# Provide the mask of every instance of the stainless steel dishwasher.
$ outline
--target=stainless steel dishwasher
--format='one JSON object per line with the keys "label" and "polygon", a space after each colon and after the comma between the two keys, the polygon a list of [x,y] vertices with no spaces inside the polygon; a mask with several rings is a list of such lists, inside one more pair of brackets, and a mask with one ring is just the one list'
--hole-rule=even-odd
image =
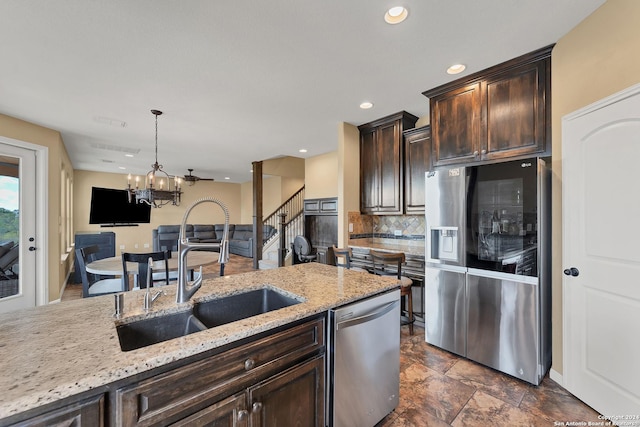
{"label": "stainless steel dishwasher", "polygon": [[330,367],[328,371],[329,415],[330,425],[336,427],[372,427],[388,414],[393,411],[399,402],[400,334],[400,290],[394,290],[330,311]]}

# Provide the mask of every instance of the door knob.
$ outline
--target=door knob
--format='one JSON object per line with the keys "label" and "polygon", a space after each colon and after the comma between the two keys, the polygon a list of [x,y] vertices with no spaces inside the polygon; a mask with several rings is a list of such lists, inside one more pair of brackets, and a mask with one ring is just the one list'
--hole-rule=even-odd
{"label": "door knob", "polygon": [[579,274],[579,270],[576,268],[574,267],[570,267],[572,268],[565,269],[564,272],[565,275],[570,276],[577,277]]}
{"label": "door knob", "polygon": [[30,251],[35,251],[36,249],[36,247],[32,246],[31,246],[27,249]]}

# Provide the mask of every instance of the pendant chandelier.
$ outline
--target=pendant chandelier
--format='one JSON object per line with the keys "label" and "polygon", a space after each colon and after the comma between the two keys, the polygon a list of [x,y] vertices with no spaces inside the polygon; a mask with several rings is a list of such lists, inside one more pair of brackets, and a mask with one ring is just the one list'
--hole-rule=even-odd
{"label": "pendant chandelier", "polygon": [[145,176],[144,188],[139,188],[139,177],[135,177],[135,189],[131,185],[131,174],[128,175],[128,181],[127,185],[129,201],[131,203],[135,199],[135,203],[145,203],[158,208],[170,203],[175,206],[180,205],[181,191],[181,180],[176,176],[171,176],[163,170],[163,165],[158,163],[158,116],[164,114],[158,110],[151,110],[151,113],[155,115],[155,163],[151,165],[152,169]]}

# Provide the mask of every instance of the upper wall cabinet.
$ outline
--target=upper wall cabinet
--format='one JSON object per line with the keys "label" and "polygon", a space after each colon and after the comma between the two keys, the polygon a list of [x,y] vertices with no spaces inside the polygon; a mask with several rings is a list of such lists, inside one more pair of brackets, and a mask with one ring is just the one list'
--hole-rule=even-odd
{"label": "upper wall cabinet", "polygon": [[405,172],[404,193],[404,205],[406,214],[423,214],[425,211],[425,173],[431,168],[431,160],[430,162],[432,148],[431,143],[431,133],[430,126],[425,126],[404,131],[404,168]]}
{"label": "upper wall cabinet", "polygon": [[360,126],[360,168],[361,212],[365,214],[403,214],[403,133],[405,129],[413,128],[418,118],[404,111]]}
{"label": "upper wall cabinet", "polygon": [[551,76],[551,45],[544,48],[422,93],[430,99],[432,135],[432,160],[433,166],[489,161],[538,155],[551,155],[550,110]]}

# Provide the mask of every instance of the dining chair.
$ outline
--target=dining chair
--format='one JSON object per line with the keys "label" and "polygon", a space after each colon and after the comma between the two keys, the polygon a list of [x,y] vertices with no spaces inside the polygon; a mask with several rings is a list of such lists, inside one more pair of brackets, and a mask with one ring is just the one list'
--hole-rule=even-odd
{"label": "dining chair", "polygon": [[373,274],[384,276],[395,276],[399,281],[401,294],[401,298],[406,297],[406,321],[401,320],[404,325],[409,325],[409,329],[410,335],[413,335],[413,324],[415,321],[413,310],[412,286],[413,282],[410,278],[402,275],[402,266],[405,262],[405,254],[402,252],[384,252],[372,250],[370,252],[373,264]]}
{"label": "dining chair", "polygon": [[168,259],[169,259],[168,251],[156,251],[158,252],[140,253],[134,253],[122,252],[122,258],[123,270],[126,274],[123,274],[123,281],[126,285],[127,289],[131,289],[129,279],[129,274],[127,274],[127,262],[133,262],[137,263],[138,267],[136,275],[136,279],[135,288],[146,288],[147,286],[149,266],[149,258],[153,261],[164,261],[164,271],[160,271],[152,272],[151,286],[158,285],[166,285],[170,283]]}
{"label": "dining chair", "polygon": [[89,297],[120,292],[128,290],[121,278],[106,278],[100,275],[88,272],[86,269],[86,265],[98,259],[97,257],[100,247],[96,245],[92,245],[87,247],[76,249],[76,253],[78,264],[76,267],[80,272],[83,290],[83,297]]}
{"label": "dining chair", "polygon": [[359,267],[352,267],[351,262],[352,251],[351,248],[338,248],[333,244],[332,248],[334,256],[335,265],[338,267],[342,267],[356,271],[368,272],[367,270]]}

